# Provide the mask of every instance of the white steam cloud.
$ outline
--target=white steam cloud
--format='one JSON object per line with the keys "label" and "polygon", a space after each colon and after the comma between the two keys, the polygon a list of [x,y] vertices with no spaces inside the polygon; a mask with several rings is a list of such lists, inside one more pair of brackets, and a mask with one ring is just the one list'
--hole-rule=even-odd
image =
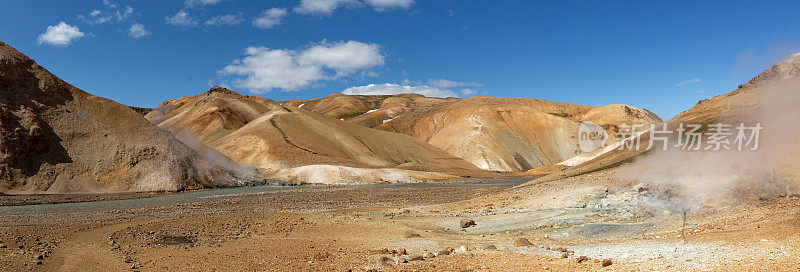
{"label": "white steam cloud", "polygon": [[720,98],[725,104],[725,109],[713,109],[716,119],[709,122],[738,125],[743,122],[747,125],[760,124],[763,128],[759,136],[759,149],[753,152],[749,147],[739,152],[735,146],[729,151],[685,151],[677,149],[655,151],[638,159],[636,169],[629,171],[623,175],[660,188],[666,188],[674,197],[671,204],[680,203],[685,210],[699,209],[704,205],[723,204],[750,199],[771,199],[784,194],[797,192],[800,172],[795,162],[800,153],[800,123],[796,122],[796,117],[800,115],[800,95],[800,82],[795,81],[765,86]]}

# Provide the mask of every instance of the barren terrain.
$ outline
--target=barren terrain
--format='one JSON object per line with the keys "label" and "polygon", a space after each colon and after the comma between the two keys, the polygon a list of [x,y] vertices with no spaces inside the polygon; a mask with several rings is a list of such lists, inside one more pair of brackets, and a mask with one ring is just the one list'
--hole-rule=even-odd
{"label": "barren terrain", "polygon": [[[7,206],[0,208],[0,270],[82,271],[89,270],[122,271],[365,271],[527,271],[534,270],[693,271],[759,271],[800,269],[800,263],[797,259],[800,200],[795,196],[783,196],[772,200],[690,215],[686,228],[680,225],[680,216],[628,217],[596,208],[556,208],[534,203],[512,208],[503,204],[527,194],[548,194],[564,198],[575,197],[566,182],[551,185],[559,192],[542,192],[533,188],[520,192],[508,189],[524,180],[486,180],[469,182],[407,185],[359,186],[252,187],[195,191],[135,199],[25,206]],[[487,199],[498,204],[476,207],[474,199]],[[461,219],[475,220],[476,226],[461,228]],[[593,180],[603,180],[614,173],[598,173]],[[606,258],[612,263],[605,267],[602,262]]]}

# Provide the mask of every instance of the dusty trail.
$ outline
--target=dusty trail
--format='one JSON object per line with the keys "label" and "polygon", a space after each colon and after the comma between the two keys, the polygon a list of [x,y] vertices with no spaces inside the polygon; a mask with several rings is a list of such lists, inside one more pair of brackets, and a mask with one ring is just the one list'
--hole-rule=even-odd
{"label": "dusty trail", "polygon": [[137,227],[158,220],[149,220],[108,225],[77,232],[67,237],[58,249],[54,251],[51,257],[47,258],[41,267],[41,271],[130,271],[132,265],[124,262],[124,257],[112,250],[113,245],[110,241],[109,237],[114,233],[128,227]]}

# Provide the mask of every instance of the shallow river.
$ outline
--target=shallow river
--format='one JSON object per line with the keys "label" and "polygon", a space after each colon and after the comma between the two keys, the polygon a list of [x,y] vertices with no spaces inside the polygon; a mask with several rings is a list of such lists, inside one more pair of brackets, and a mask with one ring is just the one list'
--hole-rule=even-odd
{"label": "shallow river", "polygon": [[220,200],[233,198],[297,194],[307,193],[319,189],[339,189],[362,188],[367,189],[372,188],[376,189],[391,188],[435,188],[458,187],[512,187],[530,181],[530,177],[521,179],[475,179],[457,182],[415,183],[378,184],[360,185],[315,185],[293,186],[279,186],[271,185],[197,190],[174,193],[161,194],[154,196],[145,196],[140,198],[83,202],[10,206],[0,206],[0,215],[16,215],[49,214],[117,210],[146,208]]}

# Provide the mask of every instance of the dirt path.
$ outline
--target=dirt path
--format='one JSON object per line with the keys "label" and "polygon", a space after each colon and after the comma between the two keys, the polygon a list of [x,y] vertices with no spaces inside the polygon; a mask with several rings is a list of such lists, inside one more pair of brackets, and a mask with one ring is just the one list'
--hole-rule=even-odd
{"label": "dirt path", "polygon": [[112,250],[112,245],[109,238],[113,233],[128,227],[134,227],[153,222],[158,220],[151,220],[149,221],[139,221],[108,225],[77,232],[67,237],[59,248],[54,251],[51,257],[47,258],[41,268],[42,271],[130,271],[131,265],[124,262],[124,257]]}

